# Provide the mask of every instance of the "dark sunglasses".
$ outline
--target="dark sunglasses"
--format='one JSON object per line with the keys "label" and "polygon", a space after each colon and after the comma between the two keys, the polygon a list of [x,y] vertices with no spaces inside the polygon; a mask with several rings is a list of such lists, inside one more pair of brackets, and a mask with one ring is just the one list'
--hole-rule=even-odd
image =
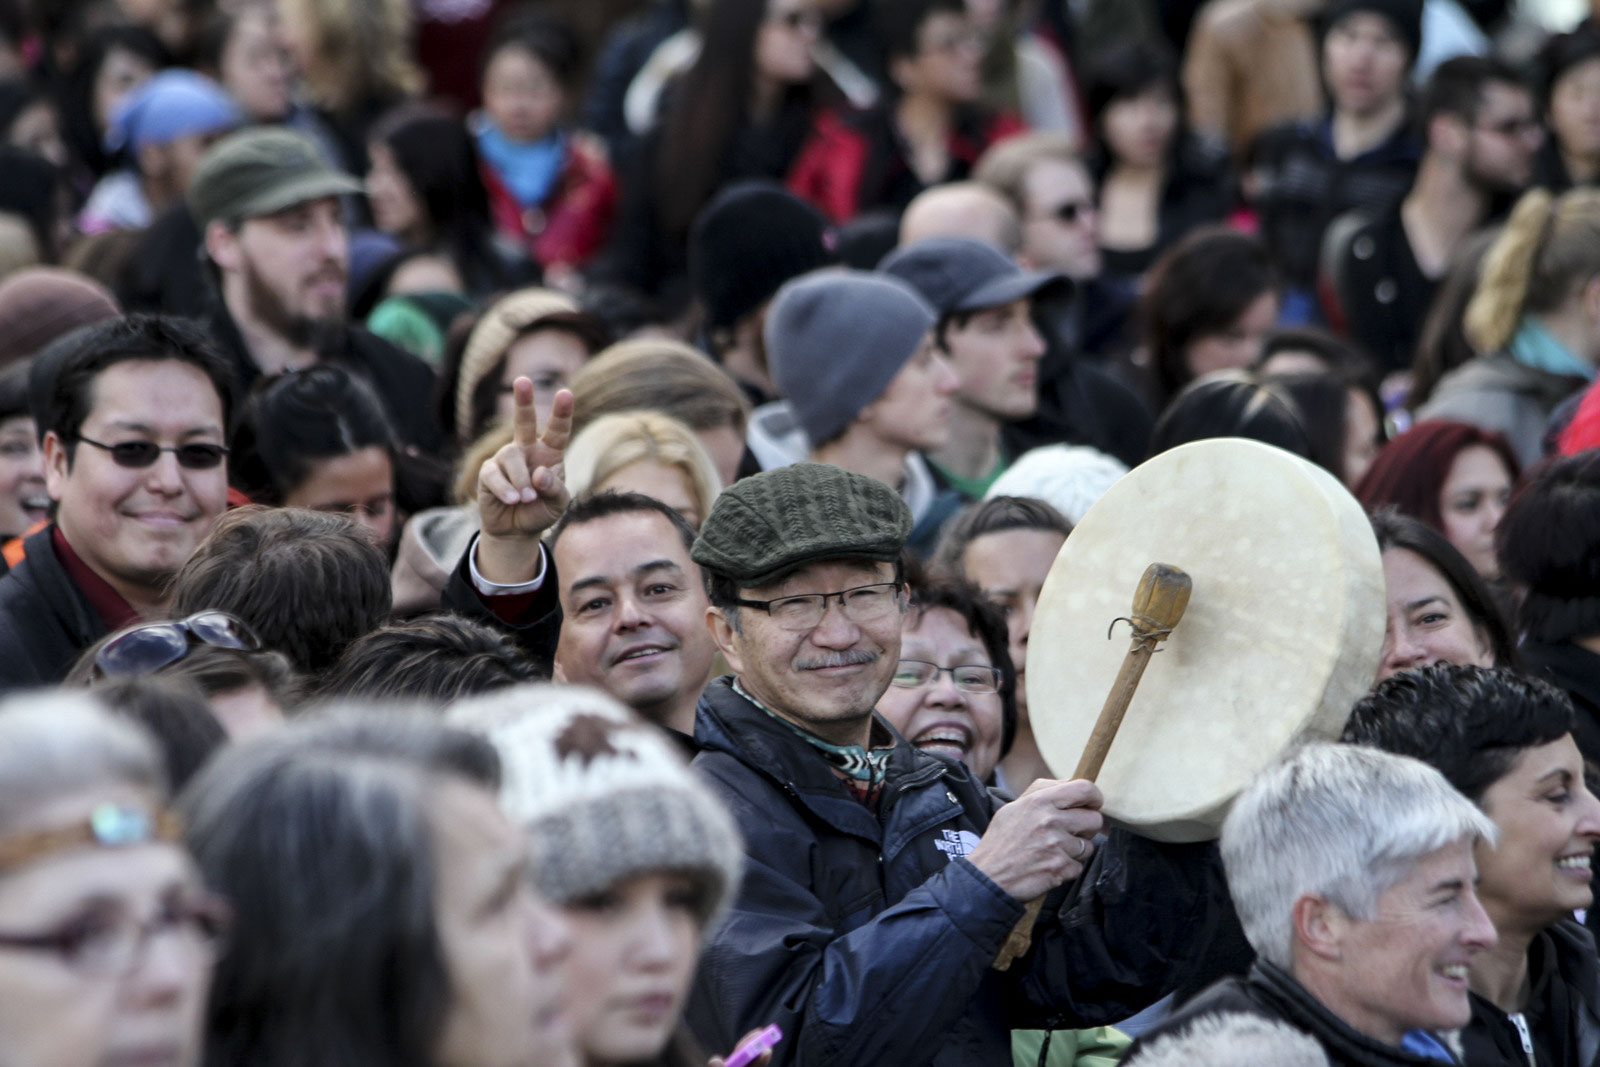
{"label": "dark sunglasses", "polygon": [[1057,220],[1070,225],[1075,223],[1085,214],[1094,210],[1095,205],[1088,201],[1070,201],[1060,205],[1051,213]]}
{"label": "dark sunglasses", "polygon": [[1535,132],[1542,132],[1543,128],[1540,122],[1531,118],[1513,117],[1490,123],[1479,123],[1475,128],[1491,132],[1506,137],[1519,137],[1526,136]]}
{"label": "dark sunglasses", "polygon": [[820,30],[823,26],[824,21],[820,12],[808,9],[796,9],[772,15],[773,20],[791,30],[812,29]]}
{"label": "dark sunglasses", "polygon": [[130,628],[104,645],[95,656],[94,664],[97,677],[140,675],[153,672],[182,660],[197,645],[249,652],[260,651],[260,640],[243,621],[227,613],[215,610],[200,612],[181,620],[148,623]]}
{"label": "dark sunglasses", "polygon": [[216,469],[230,450],[221,444],[199,442],[173,446],[162,446],[150,441],[134,440],[108,444],[79,435],[76,439],[81,443],[90,445],[108,452],[116,466],[137,469],[153,466],[163,452],[172,452],[181,468],[194,470]]}

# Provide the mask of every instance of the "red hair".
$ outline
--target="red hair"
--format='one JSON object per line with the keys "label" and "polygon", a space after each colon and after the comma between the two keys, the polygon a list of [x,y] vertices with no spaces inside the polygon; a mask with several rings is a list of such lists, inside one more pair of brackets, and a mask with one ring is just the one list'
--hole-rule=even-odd
{"label": "red hair", "polygon": [[1520,477],[1520,466],[1505,436],[1465,423],[1440,419],[1420,422],[1382,448],[1355,490],[1356,497],[1369,514],[1383,507],[1392,507],[1442,531],[1440,493],[1456,457],[1468,447],[1483,446],[1493,451],[1505,464],[1514,486]]}

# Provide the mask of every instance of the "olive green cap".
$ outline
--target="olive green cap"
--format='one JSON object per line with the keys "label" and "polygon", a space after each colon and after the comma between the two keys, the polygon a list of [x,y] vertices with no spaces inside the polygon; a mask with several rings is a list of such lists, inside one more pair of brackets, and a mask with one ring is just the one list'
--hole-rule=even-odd
{"label": "olive green cap", "polygon": [[186,198],[191,213],[202,232],[214,220],[233,222],[271,215],[305,202],[362,191],[362,182],[330,165],[307,137],[280,127],[254,127],[233,133],[212,146],[201,160],[191,180]]}
{"label": "olive green cap", "polygon": [[880,481],[827,464],[799,463],[742,479],[720,494],[705,521],[690,553],[694,561],[708,571],[748,587],[763,586],[804,564],[831,559],[858,558],[890,562],[897,560],[913,527],[910,510],[898,494]]}

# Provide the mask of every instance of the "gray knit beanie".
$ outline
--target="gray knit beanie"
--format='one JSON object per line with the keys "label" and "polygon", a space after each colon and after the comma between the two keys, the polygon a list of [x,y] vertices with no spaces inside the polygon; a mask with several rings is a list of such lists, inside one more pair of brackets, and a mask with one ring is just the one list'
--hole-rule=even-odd
{"label": "gray knit beanie", "polygon": [[917,349],[938,318],[933,309],[910,285],[889,276],[859,271],[820,270],[784,284],[772,301],[764,325],[764,340],[772,377],[813,446],[825,443],[844,431],[861,411],[879,397]]}
{"label": "gray knit beanie", "polygon": [[486,735],[501,755],[503,774],[500,798],[507,815],[529,838],[531,876],[536,889],[559,906],[596,894],[630,877],[666,871],[689,875],[696,887],[695,913],[705,934],[726,908],[738,884],[743,857],[740,835],[726,808],[693,775],[659,727],[645,723],[605,693],[585,687],[535,683],[504,689],[453,704],[447,715],[450,724]]}

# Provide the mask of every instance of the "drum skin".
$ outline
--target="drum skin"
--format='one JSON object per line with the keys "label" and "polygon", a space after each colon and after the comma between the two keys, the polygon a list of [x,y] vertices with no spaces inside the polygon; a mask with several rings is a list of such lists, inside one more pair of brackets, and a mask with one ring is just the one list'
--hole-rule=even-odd
{"label": "drum skin", "polygon": [[1251,440],[1224,438],[1194,442],[1154,457],[1114,484],[1070,534],[1044,583],[1029,639],[1026,674],[1032,727],[1049,766],[1063,778],[1075,767],[1130,644],[1128,624],[1111,622],[1128,614],[1139,579],[1150,563],[1176,564],[1193,578],[1193,594],[1181,622],[1150,660],[1098,778],[1108,820],[1157,841],[1188,842],[1217,838],[1231,801],[1249,781],[1299,739],[1337,738],[1353,705],[1371,686],[1379,664],[1386,619],[1384,578],[1376,539],[1361,506],[1331,474],[1286,451]]}

